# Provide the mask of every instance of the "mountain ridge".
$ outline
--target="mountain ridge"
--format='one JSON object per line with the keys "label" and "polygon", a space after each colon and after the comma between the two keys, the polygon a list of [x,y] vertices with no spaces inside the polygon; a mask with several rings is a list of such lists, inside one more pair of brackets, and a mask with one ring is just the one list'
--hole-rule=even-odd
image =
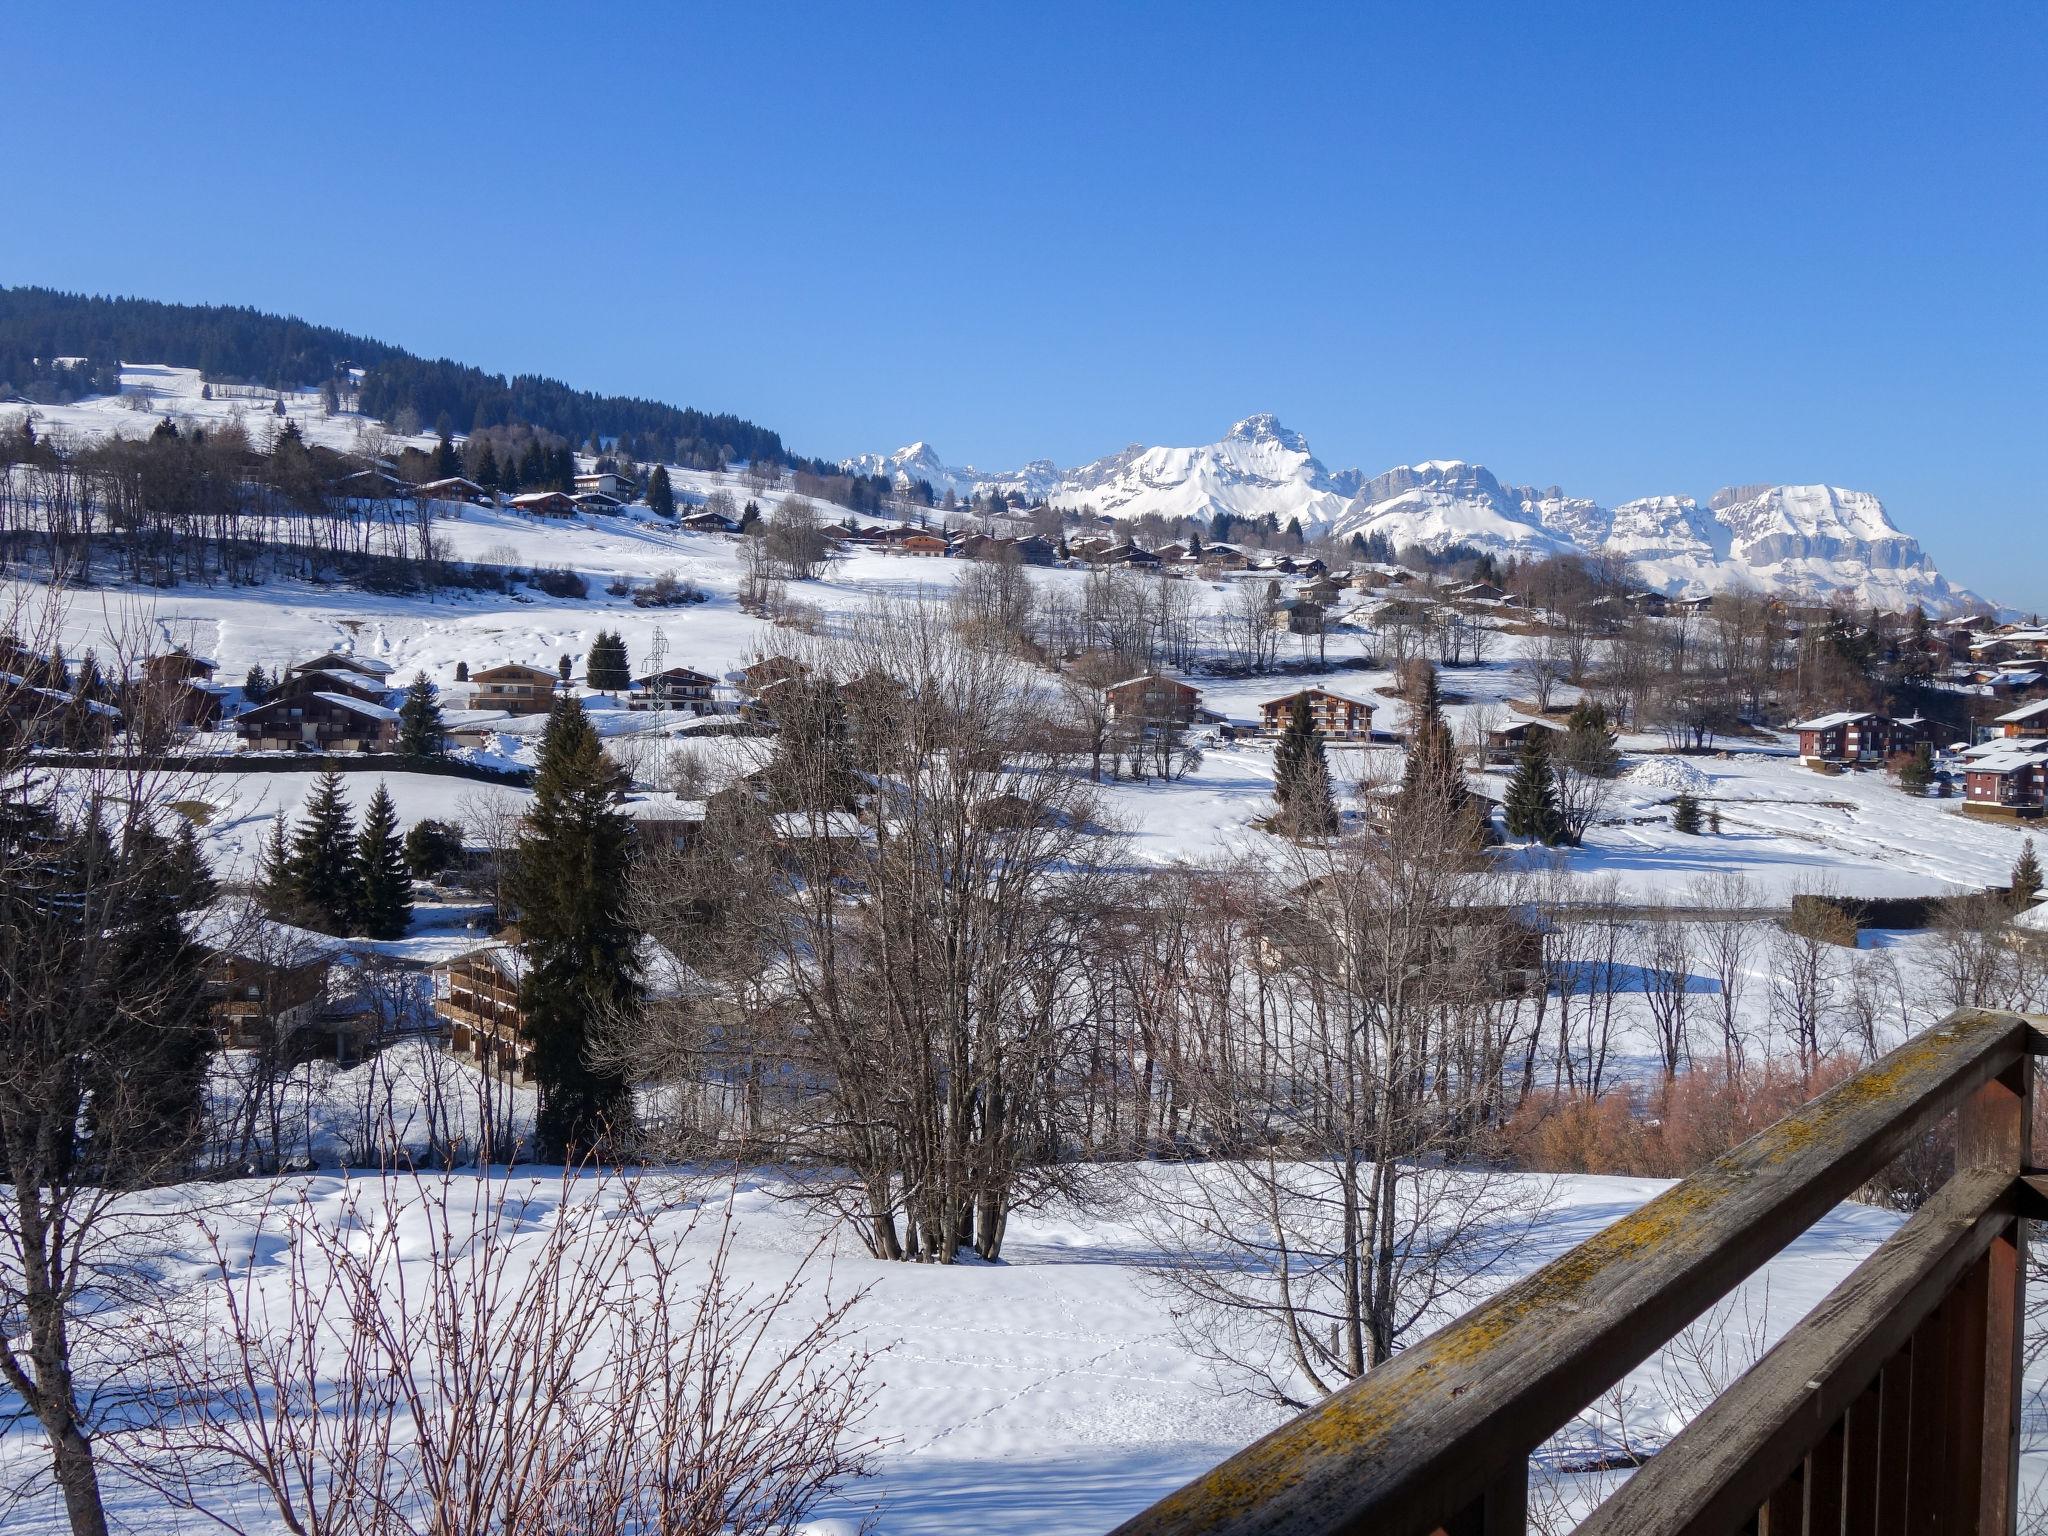
{"label": "mountain ridge", "polygon": [[1367,475],[1358,469],[1331,470],[1315,456],[1305,437],[1264,411],[1245,417],[1214,443],[1186,447],[1132,445],[1083,465],[1062,469],[1041,458],[1013,472],[951,466],[923,439],[891,454],[866,454],[844,461],[846,468],[913,486],[920,479],[962,498],[994,491],[1124,519],[1155,513],[1170,518],[1272,518],[1279,527],[1297,518],[1305,532],[1346,539],[1355,534],[1384,535],[1397,546],[1439,553],[1455,546],[1523,556],[1616,553],[1631,559],[1646,582],[1672,595],[1745,589],[1822,598],[1844,591],[1873,606],[1904,608],[1917,602],[1940,614],[1985,606],[1982,599],[1946,580],[1917,539],[1899,529],[1875,494],[1832,485],[1736,484],[1717,489],[1706,502],[1678,493],[1653,494],[1606,507],[1562,488],[1507,484],[1485,465],[1460,459],[1428,459]]}

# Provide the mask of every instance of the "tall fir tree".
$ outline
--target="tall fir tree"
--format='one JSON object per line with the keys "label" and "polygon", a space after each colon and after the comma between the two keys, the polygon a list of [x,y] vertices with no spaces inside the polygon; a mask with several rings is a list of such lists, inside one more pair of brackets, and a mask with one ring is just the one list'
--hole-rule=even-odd
{"label": "tall fir tree", "polygon": [[520,993],[540,1099],[535,1132],[543,1157],[568,1159],[588,1152],[631,1111],[625,1082],[617,1073],[594,1062],[590,1046],[599,1027],[630,1021],[640,1005],[639,936],[630,922],[628,903],[629,823],[619,809],[628,778],[605,754],[595,730],[574,698],[557,701],[543,736],[532,802],[519,835],[510,892],[517,911],[526,970]]}
{"label": "tall fir tree", "polygon": [[1442,825],[1448,835],[1465,841],[1467,829],[1460,825],[1472,817],[1471,802],[1450,728],[1444,717],[1438,680],[1435,668],[1424,662],[1411,684],[1412,697],[1408,701],[1409,741],[1398,805],[1399,814],[1416,825]]}
{"label": "tall fir tree", "polygon": [[2031,907],[2040,895],[2043,883],[2042,870],[2035,851],[2033,840],[2029,837],[2024,840],[2021,852],[2012,869],[2010,879],[2010,897],[2013,910],[2020,913]]}
{"label": "tall fir tree", "polygon": [[616,695],[630,685],[630,660],[623,636],[618,633],[600,631],[594,640],[586,660],[586,684],[595,691]]}
{"label": "tall fir tree", "polygon": [[350,807],[342,792],[340,773],[331,770],[320,779],[307,803],[305,819],[294,833],[290,863],[290,885],[297,904],[306,919],[324,931],[339,934],[351,931],[357,903],[354,855],[355,838]]}
{"label": "tall fir tree", "polygon": [[383,940],[403,938],[411,922],[413,887],[397,825],[396,809],[387,787],[381,781],[367,808],[354,852],[357,928],[369,938]]}
{"label": "tall fir tree", "polygon": [[399,749],[405,756],[432,757],[441,755],[443,748],[443,731],[436,687],[422,669],[417,672],[408,687],[399,711]]}
{"label": "tall fir tree", "polygon": [[1701,834],[1703,829],[1702,809],[1697,797],[1688,791],[1682,791],[1674,797],[1671,824],[1674,831],[1687,835],[1696,836]]}
{"label": "tall fir tree", "polygon": [[292,849],[286,817],[281,811],[274,816],[261,858],[258,888],[259,900],[271,917],[286,920],[297,911],[298,902],[292,867]]}
{"label": "tall fir tree", "polygon": [[656,465],[650,477],[647,493],[648,505],[653,512],[664,518],[675,517],[676,507],[671,480],[665,465]]}
{"label": "tall fir tree", "polygon": [[1337,819],[1332,797],[1327,758],[1321,738],[1316,730],[1306,689],[1295,696],[1289,718],[1275,749],[1275,793],[1282,830],[1295,837],[1327,836],[1336,829]]}
{"label": "tall fir tree", "polygon": [[1509,835],[1554,846],[1564,831],[1555,772],[1547,740],[1551,733],[1546,727],[1532,724],[1527,727],[1523,748],[1505,794],[1504,817]]}
{"label": "tall fir tree", "polygon": [[245,700],[251,705],[260,705],[269,699],[272,686],[269,676],[259,664],[251,666],[245,678],[243,689]]}

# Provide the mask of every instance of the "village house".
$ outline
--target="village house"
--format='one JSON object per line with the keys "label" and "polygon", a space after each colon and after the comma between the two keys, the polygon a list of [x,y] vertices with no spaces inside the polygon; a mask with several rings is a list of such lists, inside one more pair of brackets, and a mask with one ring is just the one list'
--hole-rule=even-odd
{"label": "village house", "polygon": [[105,748],[123,725],[121,710],[100,700],[85,697],[64,688],[41,686],[18,672],[0,671],[0,745],[63,746],[77,748]]}
{"label": "village house", "polygon": [[578,510],[575,501],[567,494],[557,491],[527,492],[513,496],[508,504],[514,509],[532,516],[551,517],[573,517]]}
{"label": "village house", "polygon": [[365,995],[359,960],[347,941],[266,918],[247,902],[229,900],[191,916],[186,923],[192,943],[204,954],[201,991],[216,1044],[222,1049],[276,1051],[293,1062],[319,1059],[350,1063],[360,1056],[377,1028],[375,1002]]}
{"label": "village house", "polygon": [[208,730],[218,725],[222,716],[224,687],[213,682],[217,663],[180,649],[143,659],[128,702],[142,717],[187,730]]}
{"label": "village house", "polygon": [[683,528],[696,532],[707,533],[736,533],[739,525],[735,520],[717,512],[701,511],[680,519],[680,523]]}
{"label": "village house", "polygon": [[245,712],[235,720],[235,729],[247,748],[263,751],[306,749],[332,753],[391,751],[399,739],[397,710],[341,692],[309,689],[284,695]]}
{"label": "village house", "polygon": [[677,666],[631,680],[627,696],[627,706],[630,711],[677,711],[700,715],[711,713],[715,710],[714,693],[718,679],[685,666]]}
{"label": "village house", "polygon": [[1801,760],[1809,765],[1849,765],[1881,763],[1892,749],[1891,722],[1881,715],[1864,711],[1840,711],[1793,724],[1791,728],[1799,734]]}
{"label": "village house", "polygon": [[579,511],[593,515],[614,515],[624,510],[627,504],[618,498],[594,491],[578,492],[572,499]]}
{"label": "village house", "polygon": [[576,474],[572,480],[575,493],[600,495],[619,504],[626,504],[638,499],[642,489],[633,478],[616,471],[599,471]]}
{"label": "village house", "polygon": [[2044,788],[2048,788],[2048,749],[2017,742],[2008,745],[2001,741],[1991,750],[1980,749],[1965,765],[1965,809],[1976,813],[2023,818],[2040,817],[2044,806]]}
{"label": "village house", "polygon": [[2038,700],[1997,716],[1994,723],[1998,728],[1998,736],[2009,739],[2035,739],[2048,738],[2048,700]]}
{"label": "village house", "polygon": [[471,699],[471,709],[492,710],[515,715],[544,713],[551,709],[559,679],[555,672],[525,664],[507,663],[473,672],[470,679],[475,689]]}
{"label": "village house", "polygon": [[515,942],[493,942],[459,954],[435,969],[433,1010],[447,1028],[448,1050],[496,1076],[521,1081],[533,1079],[532,1042],[526,1035],[520,999],[526,959]]}
{"label": "village house", "polygon": [[1191,551],[1191,556],[1200,567],[1211,567],[1220,571],[1239,571],[1246,568],[1248,560],[1242,550],[1228,543],[1207,544],[1198,552]]}
{"label": "village house", "polygon": [[413,495],[422,500],[442,500],[475,503],[490,503],[491,494],[480,484],[462,477],[454,476],[423,482],[411,488]]}
{"label": "village house", "polygon": [[[532,1040],[527,1036],[520,994],[527,966],[515,928],[507,930],[496,938],[436,966],[433,973],[433,1012],[445,1027],[448,1050],[502,1079],[531,1082],[534,1074]],[[711,990],[700,976],[657,941],[643,937],[639,951],[644,999],[665,1000],[706,994]]]}
{"label": "village house", "polygon": [[1526,744],[1530,732],[1540,730],[1559,738],[1565,734],[1566,727],[1556,722],[1541,718],[1516,716],[1507,724],[1486,733],[1486,755],[1489,762],[1512,762],[1520,756]]}
{"label": "village house", "polygon": [[1370,738],[1374,705],[1326,688],[1309,687],[1260,704],[1263,731],[1276,736],[1288,726],[1297,698],[1307,698],[1312,726],[1320,737],[1338,740],[1361,740]]}
{"label": "village house", "polygon": [[1445,595],[1454,601],[1469,602],[1500,603],[1508,597],[1507,590],[1492,582],[1477,580],[1450,589]]}
{"label": "village house", "polygon": [[757,695],[770,685],[805,675],[807,668],[796,659],[783,655],[767,656],[743,667],[734,676],[743,691]]}
{"label": "village house", "polygon": [[1171,725],[1184,727],[1192,723],[1199,707],[1201,692],[1193,686],[1162,674],[1150,673],[1113,683],[1103,690],[1109,718],[1119,722],[1134,722],[1142,726]]}
{"label": "village house", "polygon": [[643,851],[677,852],[687,848],[702,831],[706,815],[706,802],[684,798],[670,793],[648,791],[634,793],[621,802],[620,810],[630,823],[636,845]]}

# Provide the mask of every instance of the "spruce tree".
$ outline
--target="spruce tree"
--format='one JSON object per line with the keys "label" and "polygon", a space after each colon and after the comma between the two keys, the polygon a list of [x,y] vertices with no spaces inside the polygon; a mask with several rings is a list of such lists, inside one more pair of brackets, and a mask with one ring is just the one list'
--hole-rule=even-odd
{"label": "spruce tree", "polygon": [[354,852],[357,927],[370,938],[383,940],[402,938],[409,927],[412,909],[412,883],[398,831],[395,804],[382,781],[369,804]]}
{"label": "spruce tree", "polygon": [[671,480],[665,465],[656,465],[648,483],[647,498],[650,509],[659,516],[666,518],[674,518],[676,508]]}
{"label": "spruce tree", "polygon": [[1620,760],[1616,733],[1611,726],[1605,706],[1590,698],[1581,698],[1568,714],[1563,740],[1555,749],[1555,758],[1559,765],[1592,777],[1608,777],[1617,770]]}
{"label": "spruce tree", "polygon": [[1436,670],[1425,662],[1410,685],[1414,696],[1409,699],[1409,739],[1398,811],[1404,818],[1435,817],[1448,827],[1470,812],[1470,801],[1452,734],[1443,714]]}
{"label": "spruce tree", "polygon": [[1549,729],[1532,724],[1526,730],[1522,751],[1505,795],[1504,812],[1508,834],[1552,846],[1562,837],[1563,825],[1555,772],[1548,747]]}
{"label": "spruce tree", "polygon": [[1688,791],[1682,791],[1674,798],[1671,824],[1674,831],[1687,835],[1698,836],[1702,831],[1702,811],[1697,797]]}
{"label": "spruce tree", "polygon": [[460,828],[446,822],[423,818],[414,824],[406,834],[404,849],[407,867],[417,879],[430,879],[443,873],[461,856],[462,846]]}
{"label": "spruce tree", "polygon": [[349,932],[356,912],[355,839],[350,806],[342,793],[340,773],[330,770],[320,779],[306,805],[306,817],[294,834],[289,866],[291,891],[301,912],[316,926],[334,934]]}
{"label": "spruce tree", "polygon": [[1901,789],[1912,796],[1923,797],[1934,781],[1931,744],[1924,741],[1916,744],[1912,752],[1900,767],[1898,776]]}
{"label": "spruce tree", "polygon": [[540,1100],[535,1130],[543,1156],[565,1159],[582,1155],[631,1111],[625,1082],[616,1072],[594,1064],[589,1045],[601,1025],[628,1021],[638,1008],[641,966],[628,906],[629,824],[618,808],[628,779],[605,754],[596,732],[575,699],[563,698],[555,704],[543,737],[533,799],[520,833],[511,885],[526,966],[521,995]]}
{"label": "spruce tree", "polygon": [[623,635],[601,631],[594,640],[586,662],[586,683],[592,690],[610,694],[622,691],[630,685],[630,662]]}
{"label": "spruce tree", "polygon": [[414,757],[436,757],[443,752],[443,732],[436,687],[422,669],[417,672],[408,687],[399,711],[399,749],[402,754]]}
{"label": "spruce tree", "polygon": [[251,705],[260,705],[266,701],[271,691],[271,681],[260,664],[251,666],[245,678],[243,690],[246,701]]}
{"label": "spruce tree", "polygon": [[2043,883],[2042,870],[2036,855],[2033,842],[2030,836],[2023,843],[2022,850],[2012,869],[2010,879],[2010,900],[2014,911],[2024,911],[2031,907],[2040,895]]}
{"label": "spruce tree", "polygon": [[1326,836],[1336,829],[1337,817],[1332,801],[1327,758],[1320,735],[1315,728],[1307,690],[1296,694],[1288,720],[1275,749],[1275,797],[1279,807],[1278,821],[1282,830],[1295,837]]}
{"label": "spruce tree", "polygon": [[487,491],[496,490],[499,486],[500,476],[495,454],[490,444],[485,442],[479,457],[475,477],[476,482]]}
{"label": "spruce tree", "polygon": [[296,912],[298,904],[292,869],[291,846],[285,817],[281,811],[274,816],[261,859],[258,890],[259,898],[269,916],[282,920]]}

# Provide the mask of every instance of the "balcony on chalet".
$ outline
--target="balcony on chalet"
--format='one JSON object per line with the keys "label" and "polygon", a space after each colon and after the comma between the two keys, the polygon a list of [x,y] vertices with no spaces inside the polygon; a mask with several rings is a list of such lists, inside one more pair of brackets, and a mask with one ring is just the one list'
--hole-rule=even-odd
{"label": "balcony on chalet", "polygon": [[1529,1458],[1541,1445],[1952,1111],[1957,1114],[1955,1171],[1944,1186],[1826,1298],[1577,1527],[1582,1536],[1862,1536],[1866,1533],[2012,1533],[2016,1530],[2026,1222],[2048,1218],[2048,1179],[2032,1163],[2033,1056],[2048,1050],[2048,1018],[1969,1009],[1958,1013],[1117,1528],[1115,1536],[1336,1536],[1521,1536],[1528,1524]]}

